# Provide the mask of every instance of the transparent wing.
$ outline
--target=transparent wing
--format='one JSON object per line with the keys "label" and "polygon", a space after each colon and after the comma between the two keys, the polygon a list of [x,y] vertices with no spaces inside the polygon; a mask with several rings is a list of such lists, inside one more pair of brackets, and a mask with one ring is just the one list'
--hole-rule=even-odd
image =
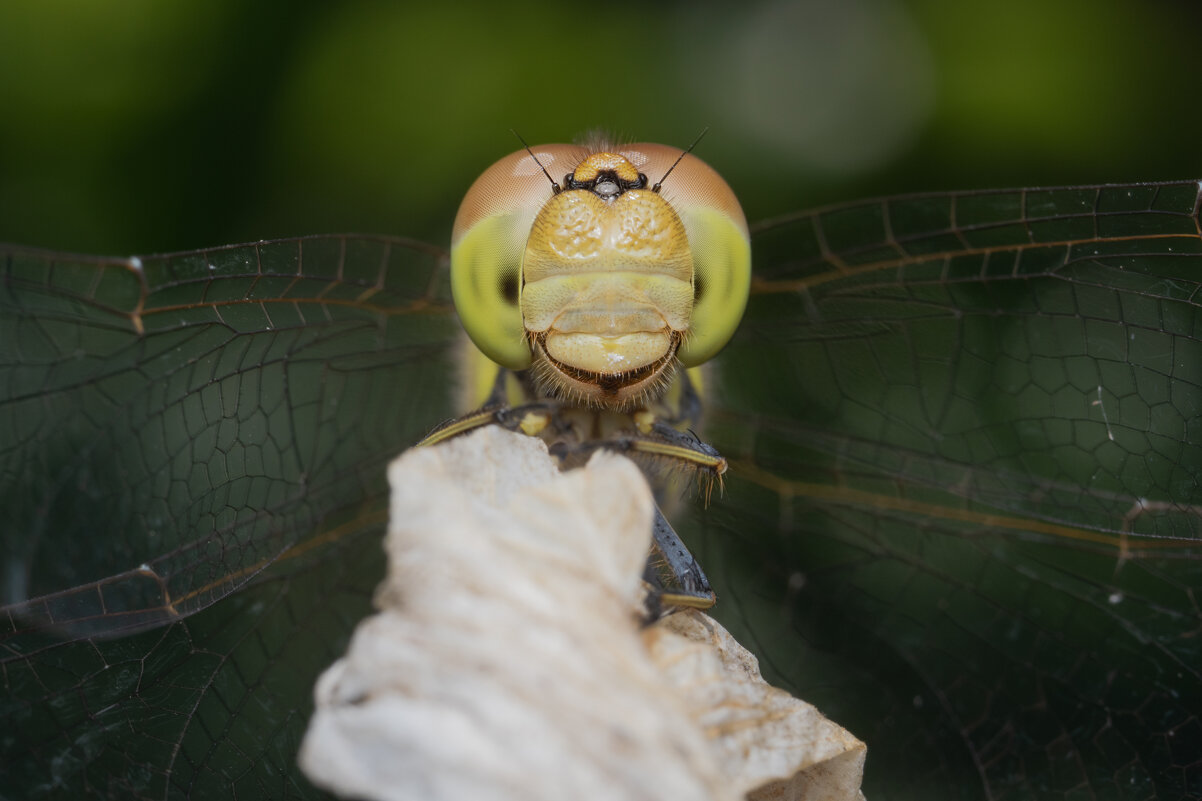
{"label": "transparent wing", "polygon": [[868,741],[868,797],[1182,797],[1202,793],[1202,635],[1197,589],[1202,583],[1202,265],[1197,182],[913,196],[855,204],[771,221],[755,231],[756,280],[746,323],[722,356],[710,440],[733,460],[724,498],[694,520],[699,552],[720,596],[719,613],[756,646],[770,673]]}
{"label": "transparent wing", "polygon": [[[1199,369],[1197,185],[1187,184],[927,196],[859,204],[771,222],[756,232],[757,283],[747,322],[720,362],[710,437],[732,461],[727,494],[680,526],[717,586],[721,617],[758,651],[768,675],[812,700],[870,742],[868,791],[875,797],[1181,796],[1196,783],[1197,657]],[[8,251],[0,312],[4,402],[6,610],[0,718],[8,722],[0,772],[28,797],[74,795],[283,797],[316,795],[293,765],[316,673],[340,652],[379,575],[384,461],[451,413],[449,342],[454,338],[438,253],[393,239],[317,238],[125,263]]]}
{"label": "transparent wing", "polygon": [[404,240],[361,237],[315,237],[129,260],[110,260],[6,249],[0,286],[0,484],[4,555],[0,714],[9,733],[0,754],[0,772],[23,797],[79,795],[162,798],[179,794],[277,796],[313,792],[294,772],[294,757],[313,679],[343,643],[383,571],[379,537],[386,515],[384,465],[452,412],[453,370],[448,347],[456,335],[440,251]]}

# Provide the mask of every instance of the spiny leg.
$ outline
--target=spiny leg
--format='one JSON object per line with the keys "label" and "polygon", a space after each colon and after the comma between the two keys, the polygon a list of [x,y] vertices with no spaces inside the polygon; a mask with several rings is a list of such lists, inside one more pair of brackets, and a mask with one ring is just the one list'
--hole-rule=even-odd
{"label": "spiny leg", "polygon": [[557,432],[559,404],[553,401],[538,401],[517,406],[489,405],[460,417],[442,423],[418,443],[418,447],[432,446],[482,427],[495,424],[508,430],[533,436],[538,436],[550,427]]}
{"label": "spiny leg", "polygon": [[[669,417],[643,411],[630,416],[635,430],[601,439],[582,439],[580,432],[562,413],[574,410],[551,398],[508,407],[508,371],[500,371],[484,408],[442,424],[418,444],[426,447],[491,424],[551,441],[549,451],[566,467],[582,465],[596,449],[606,449],[633,457],[656,487],[657,497],[665,491],[664,468],[693,471],[703,486],[702,492],[707,505],[714,482],[720,484],[727,460],[693,433],[673,427],[697,421],[702,406],[688,374],[681,373],[682,384],[677,405]],[[653,541],[644,576],[651,590],[645,605],[648,623],[678,608],[711,608],[717,599],[704,572],[656,504],[652,530]],[[528,387],[521,372],[514,377]]]}
{"label": "spiny leg", "polygon": [[592,452],[603,449],[627,455],[636,461],[656,486],[657,492],[663,489],[661,477],[667,469],[684,470],[694,473],[701,486],[702,497],[708,505],[714,483],[720,486],[728,464],[717,450],[702,441],[692,432],[678,430],[664,423],[654,422],[639,434],[622,434],[602,440],[591,440],[583,442],[555,442],[549,450],[565,464],[572,466],[583,464]]}
{"label": "spiny leg", "polygon": [[716,603],[716,596],[705,573],[657,506],[652,528],[653,540],[653,552],[644,570],[644,579],[651,589],[646,601],[646,615],[649,623],[677,608],[708,609]]}
{"label": "spiny leg", "polygon": [[[727,463],[714,448],[702,442],[690,432],[680,432],[660,422],[645,436],[621,436],[609,440],[580,443],[557,442],[550,450],[564,464],[581,464],[597,449],[611,450],[633,457],[656,486],[656,496],[662,496],[668,485],[654,463],[666,463],[673,468],[693,470],[703,485],[703,494],[707,503],[714,482],[720,483]],[[652,550],[644,571],[644,578],[650,588],[645,607],[647,622],[652,622],[678,608],[708,609],[716,603],[716,596],[703,570],[656,504],[652,530]]]}

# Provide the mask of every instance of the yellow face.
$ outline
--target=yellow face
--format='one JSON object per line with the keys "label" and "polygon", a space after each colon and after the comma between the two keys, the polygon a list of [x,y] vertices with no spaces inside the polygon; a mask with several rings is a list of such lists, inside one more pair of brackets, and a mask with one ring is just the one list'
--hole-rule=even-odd
{"label": "yellow face", "polygon": [[[733,334],[745,307],[750,280],[750,245],[743,211],[726,183],[697,157],[685,155],[658,191],[655,187],[683,151],[655,144],[635,144],[596,151],[574,145],[546,145],[516,152],[493,165],[473,184],[458,211],[452,241],[452,291],[462,322],[475,345],[494,362],[514,370],[531,368],[542,391],[586,405],[624,410],[640,406],[665,391],[679,363],[693,368],[715,355]],[[541,168],[559,184],[558,192]]]}

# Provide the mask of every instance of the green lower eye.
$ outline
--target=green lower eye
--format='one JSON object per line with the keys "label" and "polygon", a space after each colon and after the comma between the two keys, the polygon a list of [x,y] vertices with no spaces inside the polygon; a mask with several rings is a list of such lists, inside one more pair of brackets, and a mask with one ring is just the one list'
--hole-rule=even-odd
{"label": "green lower eye", "polygon": [[520,265],[520,251],[508,244],[513,241],[513,220],[505,215],[482,219],[454,245],[451,256],[452,293],[461,322],[474,343],[493,361],[510,369],[523,369],[530,365],[531,355],[527,345],[518,302]]}
{"label": "green lower eye", "polygon": [[[496,163],[472,186],[460,209],[452,251],[452,289],[461,320],[472,341],[488,358],[509,369],[525,369],[537,360],[545,368],[537,371],[566,395],[604,406],[628,405],[655,393],[678,363],[692,368],[715,356],[733,334],[745,308],[750,282],[750,252],[744,216],[728,186],[709,166],[676,148],[635,144],[615,152],[600,150],[581,158],[579,149],[549,144],[516,153]],[[569,168],[562,188],[540,174],[546,168]],[[647,186],[649,176],[662,181],[669,172],[670,199]]]}
{"label": "green lower eye", "polygon": [[694,259],[694,306],[689,336],[679,354],[682,363],[689,367],[700,365],[718,353],[734,333],[743,315],[750,287],[750,245],[744,230],[728,216],[715,210],[698,208],[683,214]]}

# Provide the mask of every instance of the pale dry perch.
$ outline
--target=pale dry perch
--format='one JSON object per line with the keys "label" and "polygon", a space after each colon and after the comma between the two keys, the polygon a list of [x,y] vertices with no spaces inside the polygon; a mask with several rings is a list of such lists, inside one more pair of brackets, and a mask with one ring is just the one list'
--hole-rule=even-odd
{"label": "pale dry perch", "polygon": [[641,471],[623,457],[599,452],[584,469],[561,474],[538,439],[489,428],[434,448],[410,450],[390,466],[391,520],[386,546],[390,572],[375,596],[380,612],[359,625],[346,655],[327,670],[316,687],[316,709],[301,750],[301,767],[316,784],[343,796],[368,799],[734,799],[738,798],[857,799],[866,747],[811,706],[762,682],[756,660],[710,617],[699,613],[675,613],[651,627],[641,627],[643,565],[649,543],[653,505]]}

